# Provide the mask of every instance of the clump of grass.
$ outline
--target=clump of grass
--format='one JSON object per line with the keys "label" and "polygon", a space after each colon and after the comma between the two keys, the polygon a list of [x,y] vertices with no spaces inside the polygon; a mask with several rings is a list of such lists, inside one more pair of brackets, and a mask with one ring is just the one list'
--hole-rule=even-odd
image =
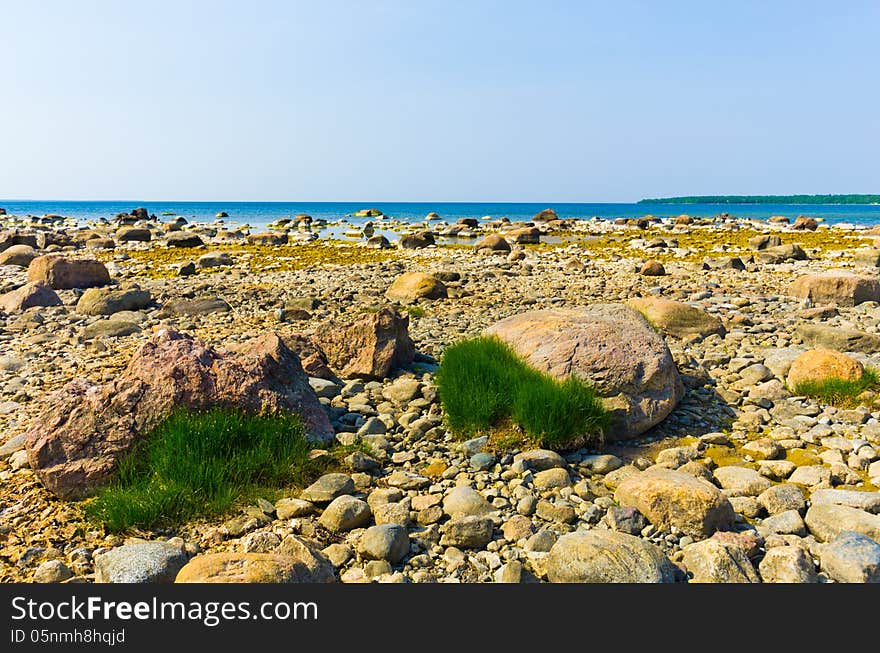
{"label": "clump of grass", "polygon": [[426,313],[425,309],[419,306],[413,305],[408,305],[404,307],[404,311],[414,318],[420,318],[425,317]]}
{"label": "clump of grass", "polygon": [[450,429],[459,436],[468,437],[485,433],[513,422],[533,444],[555,448],[566,448],[600,440],[609,418],[592,388],[576,376],[560,381],[531,368],[514,353],[511,348],[497,338],[480,337],[453,344],[444,351],[435,379],[439,395]]}
{"label": "clump of grass", "polygon": [[295,415],[258,416],[227,409],[213,409],[198,413],[177,411],[161,423],[129,454],[121,459],[115,479],[83,507],[86,515],[113,532],[125,531],[134,527],[148,529],[182,523],[195,516],[206,517],[218,515],[228,511],[237,500],[254,497],[265,488],[304,483],[321,463],[309,460],[311,445],[307,442],[301,420]]}
{"label": "clump of grass", "polygon": [[829,379],[821,381],[807,381],[797,384],[791,391],[796,395],[802,395],[816,399],[826,404],[838,407],[849,408],[855,407],[866,402],[862,396],[866,392],[877,392],[880,388],[880,374],[872,369],[865,369],[861,378],[857,380]]}

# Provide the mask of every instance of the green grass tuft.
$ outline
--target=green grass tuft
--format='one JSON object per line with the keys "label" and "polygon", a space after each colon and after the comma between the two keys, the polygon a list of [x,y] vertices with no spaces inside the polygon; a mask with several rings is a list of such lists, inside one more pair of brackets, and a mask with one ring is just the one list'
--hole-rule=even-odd
{"label": "green grass tuft", "polygon": [[121,459],[115,479],[83,507],[86,515],[113,532],[125,531],[134,527],[148,529],[182,523],[195,516],[210,517],[227,512],[237,500],[255,497],[262,489],[306,482],[320,464],[308,459],[312,447],[306,440],[302,423],[296,415],[255,416],[228,409],[215,409],[200,413],[177,411],[164,421],[128,455]]}
{"label": "green grass tuft", "polygon": [[439,395],[450,429],[459,436],[468,437],[488,432],[510,421],[517,425],[533,444],[555,448],[563,448],[593,443],[601,439],[609,419],[592,388],[581,380],[574,377],[559,381],[530,367],[515,354],[510,347],[496,338],[480,337],[453,344],[445,350],[435,377]]}
{"label": "green grass tuft", "polygon": [[854,381],[850,381],[839,379],[831,379],[823,381],[808,381],[799,384],[792,389],[793,394],[810,397],[832,406],[848,408],[852,408],[864,403],[859,397],[866,391],[880,391],[880,374],[872,369],[865,369],[861,379]]}
{"label": "green grass tuft", "polygon": [[425,316],[426,312],[424,308],[419,306],[413,305],[406,305],[403,310],[411,316],[409,317],[417,318],[421,318]]}

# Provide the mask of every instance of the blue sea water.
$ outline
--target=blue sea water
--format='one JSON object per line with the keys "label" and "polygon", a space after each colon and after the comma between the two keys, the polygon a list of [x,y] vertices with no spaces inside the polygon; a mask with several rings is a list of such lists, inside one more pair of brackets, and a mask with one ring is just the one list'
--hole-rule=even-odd
{"label": "blue sea water", "polygon": [[83,221],[106,219],[142,206],[163,220],[179,214],[191,222],[209,222],[214,220],[217,213],[223,211],[229,214],[226,223],[262,227],[275,220],[303,213],[330,221],[346,218],[355,225],[365,220],[350,217],[356,210],[375,207],[391,218],[414,222],[423,220],[429,212],[436,212],[446,222],[455,222],[458,218],[506,217],[513,221],[529,220],[542,209],[552,206],[561,218],[588,219],[595,216],[608,219],[638,217],[649,214],[664,217],[686,214],[697,217],[710,217],[723,213],[742,218],[765,219],[775,214],[793,218],[801,214],[823,219],[829,224],[842,223],[869,226],[880,224],[880,205],[698,204],[571,203],[399,202],[182,202],[119,201],[0,200],[0,207],[5,208],[8,214],[19,216],[57,214]]}

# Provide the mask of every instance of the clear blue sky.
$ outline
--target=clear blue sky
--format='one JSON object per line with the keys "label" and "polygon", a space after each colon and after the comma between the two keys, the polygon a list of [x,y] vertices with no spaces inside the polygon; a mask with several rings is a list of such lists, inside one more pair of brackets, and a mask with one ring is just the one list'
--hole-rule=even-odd
{"label": "clear blue sky", "polygon": [[727,2],[641,1],[347,1],[125,2],[0,0],[0,198],[189,200],[618,201],[677,194],[880,192],[880,3],[875,0]]}

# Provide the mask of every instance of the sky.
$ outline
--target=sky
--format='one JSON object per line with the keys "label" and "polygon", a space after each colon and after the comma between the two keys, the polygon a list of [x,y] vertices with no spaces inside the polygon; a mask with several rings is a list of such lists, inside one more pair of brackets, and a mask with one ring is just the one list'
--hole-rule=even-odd
{"label": "sky", "polygon": [[261,201],[412,201],[627,202],[646,197],[709,194],[880,193],[880,86],[878,82],[880,3],[875,0],[724,2],[646,1],[330,0],[121,2],[0,0],[0,198]]}

